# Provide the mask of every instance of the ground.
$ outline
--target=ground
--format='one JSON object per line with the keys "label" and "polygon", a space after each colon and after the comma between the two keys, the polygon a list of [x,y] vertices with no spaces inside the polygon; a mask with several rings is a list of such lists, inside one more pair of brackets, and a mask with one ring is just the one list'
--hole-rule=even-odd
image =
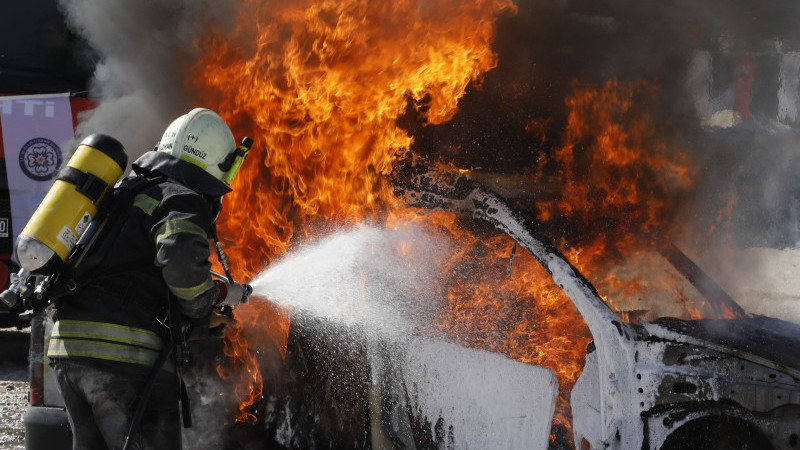
{"label": "ground", "polygon": [[[13,351],[14,355],[9,355],[5,352],[0,357],[0,394],[0,449],[17,450],[24,450],[24,434],[23,415],[27,404],[28,380],[28,372],[27,361],[23,358],[19,358],[20,351]],[[0,338],[5,341],[3,345],[11,344],[19,348],[22,338],[27,338],[27,331],[1,331]]]}

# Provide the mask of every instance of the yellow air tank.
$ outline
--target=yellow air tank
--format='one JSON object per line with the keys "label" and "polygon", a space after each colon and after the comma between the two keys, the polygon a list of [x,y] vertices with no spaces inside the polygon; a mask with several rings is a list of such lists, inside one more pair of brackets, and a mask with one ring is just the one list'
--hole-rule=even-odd
{"label": "yellow air tank", "polygon": [[15,252],[19,265],[31,273],[38,275],[49,275],[56,272],[67,258],[81,236],[97,213],[103,199],[113,192],[113,187],[127,166],[128,156],[122,144],[112,137],[99,133],[88,136],[82,141],[21,233],[16,243]]}

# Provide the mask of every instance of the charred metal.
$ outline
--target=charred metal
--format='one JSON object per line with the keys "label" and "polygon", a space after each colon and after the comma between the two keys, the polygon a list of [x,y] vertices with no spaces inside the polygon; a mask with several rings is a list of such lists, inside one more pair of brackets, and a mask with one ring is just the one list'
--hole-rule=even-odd
{"label": "charred metal", "polygon": [[738,318],[689,320],[663,318],[638,324],[624,322],[601,299],[594,288],[545,237],[535,231],[535,224],[505,204],[503,200],[462,174],[443,173],[413,154],[393,174],[397,193],[413,207],[451,211],[487,221],[512,237],[538,260],[574,303],[585,319],[595,340],[588,346],[584,369],[572,391],[571,400],[575,444],[580,448],[649,449],[712,448],[796,448],[800,432],[800,358],[796,350],[800,344],[800,325],[764,316],[749,316],[687,257],[673,246],[662,247],[661,252],[690,282],[704,284],[699,288],[716,308],[732,310]]}

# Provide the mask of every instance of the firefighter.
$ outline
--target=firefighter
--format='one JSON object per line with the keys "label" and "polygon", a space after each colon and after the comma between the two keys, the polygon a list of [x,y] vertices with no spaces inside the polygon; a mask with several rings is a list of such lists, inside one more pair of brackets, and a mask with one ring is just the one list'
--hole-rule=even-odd
{"label": "firefighter", "polygon": [[[113,240],[109,251],[78,292],[60,299],[55,305],[53,330],[47,352],[65,403],[73,435],[73,449],[131,448],[142,449],[181,449],[181,432],[179,364],[173,356],[181,346],[176,342],[190,326],[194,330],[219,329],[231,320],[213,307],[226,295],[242,291],[241,285],[232,285],[213,280],[210,274],[209,238],[216,236],[214,222],[221,209],[221,197],[231,190],[228,186],[239,165],[232,164],[238,150],[232,132],[219,115],[209,109],[197,108],[171,122],[154,150],[143,155],[132,164],[134,173],[151,182],[133,197],[132,203],[118,218],[123,224]],[[149,382],[148,393],[142,406],[142,391]]]}

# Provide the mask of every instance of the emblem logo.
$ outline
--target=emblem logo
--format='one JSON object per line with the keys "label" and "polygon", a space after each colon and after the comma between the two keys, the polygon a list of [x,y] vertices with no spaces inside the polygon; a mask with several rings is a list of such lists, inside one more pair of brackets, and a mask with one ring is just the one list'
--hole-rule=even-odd
{"label": "emblem logo", "polygon": [[52,179],[56,174],[62,162],[62,153],[59,147],[52,141],[46,138],[35,138],[28,141],[22,148],[19,155],[19,163],[23,173],[30,178],[39,181],[46,181]]}

